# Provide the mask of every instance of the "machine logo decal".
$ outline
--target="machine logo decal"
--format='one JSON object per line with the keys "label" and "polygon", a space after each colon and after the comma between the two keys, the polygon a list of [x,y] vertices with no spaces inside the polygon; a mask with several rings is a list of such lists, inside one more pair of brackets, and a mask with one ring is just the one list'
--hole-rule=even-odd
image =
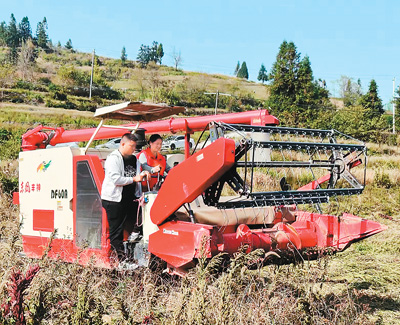
{"label": "machine logo decal", "polygon": [[178,236],[179,234],[179,232],[172,230],[167,229],[163,229],[163,233],[166,234],[168,234]]}
{"label": "machine logo decal", "polygon": [[50,161],[46,163],[44,160],[37,168],[37,172],[43,171],[44,173],[47,170],[51,163],[51,159]]}
{"label": "machine logo decal", "polygon": [[67,189],[62,189],[64,190],[51,190],[51,198],[54,199],[66,199],[68,198],[68,194]]}

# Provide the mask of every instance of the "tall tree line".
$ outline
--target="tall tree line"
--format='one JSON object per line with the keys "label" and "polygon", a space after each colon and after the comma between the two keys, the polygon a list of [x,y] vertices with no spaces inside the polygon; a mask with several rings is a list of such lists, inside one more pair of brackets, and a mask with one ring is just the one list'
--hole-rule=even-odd
{"label": "tall tree line", "polygon": [[0,23],[0,46],[5,46],[9,48],[8,59],[13,64],[17,63],[18,57],[18,50],[23,49],[27,47],[31,48],[33,46],[27,43],[32,43],[34,47],[38,48],[47,49],[49,44],[49,39],[47,31],[48,28],[46,16],[37,25],[35,36],[33,37],[31,25],[27,16],[22,18],[21,22],[18,25],[14,14],[11,14],[10,20],[8,24],[4,21]]}

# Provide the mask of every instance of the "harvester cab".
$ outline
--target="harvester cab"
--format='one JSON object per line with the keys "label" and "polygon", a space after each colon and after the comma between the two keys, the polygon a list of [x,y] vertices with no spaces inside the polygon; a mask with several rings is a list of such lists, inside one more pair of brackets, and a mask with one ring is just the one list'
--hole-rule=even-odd
{"label": "harvester cab", "polygon": [[[233,254],[243,247],[248,251],[260,248],[267,252],[274,252],[276,262],[295,259],[316,258],[325,252],[340,251],[348,247],[351,243],[382,231],[385,227],[376,222],[360,218],[347,213],[338,216],[322,213],[329,208],[328,201],[345,204],[342,197],[362,193],[365,185],[366,148],[363,143],[333,130],[323,130],[280,127],[277,119],[264,110],[199,117],[175,118],[153,121],[183,111],[183,107],[128,102],[96,110],[96,116],[142,121],[139,123],[108,127],[101,122],[97,128],[67,131],[61,128],[51,130],[38,127],[24,134],[20,158],[20,190],[15,200],[19,202],[22,225],[21,229],[24,251],[27,256],[41,258],[51,240],[50,257],[87,264],[92,258],[95,265],[111,267],[107,219],[100,200],[101,186],[104,176],[103,163],[111,150],[90,148],[92,140],[119,137],[128,130],[135,132],[144,139],[144,134],[158,133],[163,134],[185,133],[185,155],[170,157],[173,167],[158,191],[145,192],[141,200],[143,238],[128,248],[140,265],[148,265],[151,257],[157,257],[165,262],[170,273],[183,274],[202,257],[210,258],[220,253]],[[202,148],[190,148],[190,134],[201,132],[209,135]],[[48,145],[74,141],[88,141],[84,148],[62,148],[43,149]]]}

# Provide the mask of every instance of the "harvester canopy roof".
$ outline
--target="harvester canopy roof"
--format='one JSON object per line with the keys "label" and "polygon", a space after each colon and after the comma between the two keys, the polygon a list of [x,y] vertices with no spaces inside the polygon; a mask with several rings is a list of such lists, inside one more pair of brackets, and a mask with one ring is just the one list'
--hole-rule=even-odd
{"label": "harvester canopy roof", "polygon": [[117,119],[120,120],[125,120],[143,122],[148,122],[156,120],[185,111],[185,107],[179,106],[170,106],[164,103],[158,104],[151,103],[138,101],[139,102],[126,102],[114,105],[104,107],[96,109],[94,116],[96,117]]}

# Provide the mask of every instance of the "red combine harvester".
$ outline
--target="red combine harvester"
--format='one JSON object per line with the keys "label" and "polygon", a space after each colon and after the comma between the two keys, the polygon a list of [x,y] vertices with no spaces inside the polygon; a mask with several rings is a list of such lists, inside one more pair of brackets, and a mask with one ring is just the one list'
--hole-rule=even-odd
{"label": "red combine harvester", "polygon": [[[24,253],[29,257],[40,258],[44,253],[54,231],[49,257],[86,264],[91,261],[101,267],[111,267],[107,219],[100,200],[101,185],[104,178],[104,161],[112,149],[91,147],[92,141],[119,137],[129,130],[144,138],[144,134],[181,132],[185,134],[185,155],[170,155],[169,160],[173,166],[159,191],[145,192],[142,209],[143,236],[140,242],[128,245],[127,249],[140,265],[148,265],[151,257],[155,256],[165,261],[169,272],[182,274],[202,256],[211,257],[223,252],[233,254],[243,246],[249,251],[261,248],[268,252],[273,252],[283,260],[289,256],[315,258],[321,253],[344,250],[352,243],[387,229],[381,224],[346,213],[336,216],[321,213],[330,197],[340,202],[340,197],[362,193],[365,184],[366,148],[363,143],[332,130],[323,130],[280,127],[277,119],[263,110],[209,116],[155,120],[184,111],[184,108],[138,102],[128,102],[98,109],[94,116],[115,118],[141,122],[115,126],[103,126],[103,119],[96,129],[67,130],[38,126],[22,136],[22,151],[19,156],[19,192],[15,193],[14,202],[20,204],[21,226]],[[209,135],[202,148],[190,148],[190,135],[201,130]],[[86,147],[60,146],[65,143],[87,141]],[[300,210],[299,206],[313,211],[307,212]]]}

